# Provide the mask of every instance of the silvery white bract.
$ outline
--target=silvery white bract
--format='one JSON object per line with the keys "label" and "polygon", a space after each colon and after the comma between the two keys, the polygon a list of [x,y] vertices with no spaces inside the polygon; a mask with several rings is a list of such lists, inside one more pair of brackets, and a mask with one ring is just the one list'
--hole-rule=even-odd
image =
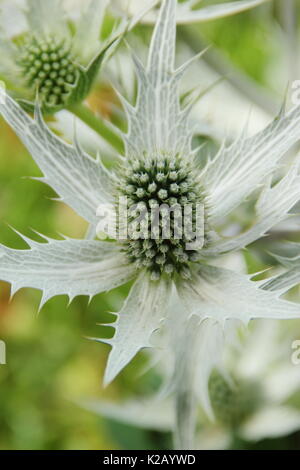
{"label": "silvery white bract", "polygon": [[[95,229],[98,223],[97,210],[100,204],[116,206],[118,196],[126,196],[132,205],[155,206],[162,202],[194,206],[200,202],[204,208],[204,247],[188,251],[182,241],[172,238],[166,241],[127,239],[123,241],[76,240],[70,239],[59,240],[45,239],[47,243],[39,243],[24,237],[30,248],[22,251],[0,246],[0,278],[11,283],[13,293],[24,286],[43,290],[42,304],[55,295],[65,294],[72,298],[77,295],[93,296],[135,279],[129,295],[114,324],[115,334],[111,340],[104,340],[112,346],[105,374],[105,383],[110,383],[141,349],[152,345],[152,334],[162,328],[166,346],[171,349],[174,360],[173,384],[179,403],[177,420],[181,425],[180,445],[191,445],[186,428],[192,429],[193,400],[187,399],[192,389],[210,410],[207,383],[212,367],[218,363],[223,343],[237,321],[247,324],[253,318],[300,318],[300,305],[279,298],[284,290],[266,290],[262,281],[254,282],[251,277],[211,265],[210,261],[226,253],[242,249],[267,233],[271,227],[288,217],[289,212],[300,198],[299,157],[295,160],[284,176],[272,185],[272,176],[283,156],[300,139],[300,105],[286,113],[282,112],[265,130],[248,139],[243,135],[231,145],[223,145],[218,153],[204,168],[200,169],[197,150],[192,150],[193,129],[188,118],[193,103],[180,107],[179,82],[192,60],[175,70],[176,0],[164,0],[151,42],[147,67],[133,56],[140,90],[134,106],[121,97],[128,119],[128,132],[122,134],[125,146],[125,155],[115,173],[108,171],[102,164],[85,153],[76,142],[74,146],[65,143],[47,128],[37,106],[35,119],[31,119],[9,96],[2,96],[0,107],[3,116],[23,141],[44,174],[42,180],[55,190],[63,202],[69,205]],[[256,213],[251,227],[234,237],[225,238],[218,234],[219,221],[230,215],[249,195],[257,197]],[[169,301],[176,298],[176,308]]]}
{"label": "silvery white bract", "polygon": [[[291,346],[294,337],[291,333],[290,328],[283,332],[278,321],[265,321],[256,321],[249,333],[243,339],[230,348],[226,348],[226,367],[220,372],[214,371],[210,378],[209,385],[210,396],[214,412],[213,420],[208,421],[204,415],[200,413],[198,425],[199,430],[195,442],[196,448],[207,449],[222,449],[231,447],[233,438],[237,436],[247,441],[258,441],[264,439],[281,437],[292,433],[300,429],[300,412],[291,399],[299,391],[300,383],[299,369],[291,362]],[[169,397],[163,398],[159,394],[150,398],[125,400],[117,404],[107,400],[83,399],[79,405],[102,416],[139,427],[164,432],[171,431],[175,424],[175,417],[174,408]]]}
{"label": "silvery white bract", "polygon": [[281,289],[283,292],[300,283],[300,244],[296,242],[290,242],[286,241],[282,242],[274,243],[271,249],[271,253],[277,260],[280,264],[286,268],[286,271],[272,279],[267,283],[267,288],[270,289],[277,290]]}
{"label": "silvery white bract", "polygon": [[[201,4],[201,0],[186,0],[179,3],[177,8],[176,21],[179,24],[185,24],[210,21],[229,16],[245,11],[258,6],[270,0],[239,0],[211,5],[203,6]],[[112,0],[112,5],[115,9],[123,14],[135,15],[137,11],[140,7],[141,3],[149,4],[149,0],[133,0],[129,1],[123,0]],[[142,20],[145,23],[154,23],[157,18],[157,12],[153,11],[144,16]]]}
{"label": "silvery white bract", "polygon": [[13,38],[7,37],[4,31],[0,29],[0,50],[1,54],[0,75],[14,94],[27,109],[33,110],[37,92],[43,107],[43,112],[52,113],[80,102],[86,97],[99,70],[107,50],[124,30],[126,21],[122,22],[119,26],[105,42],[100,43],[100,35],[108,0],[89,0],[72,33],[68,19],[63,8],[63,0],[27,0],[25,10],[27,30]]}

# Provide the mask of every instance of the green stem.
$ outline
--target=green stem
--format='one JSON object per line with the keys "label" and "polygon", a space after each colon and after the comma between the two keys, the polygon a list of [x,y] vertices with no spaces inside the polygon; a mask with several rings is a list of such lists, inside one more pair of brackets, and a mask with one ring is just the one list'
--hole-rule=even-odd
{"label": "green stem", "polygon": [[197,409],[197,402],[195,394],[195,368],[199,365],[195,363],[195,349],[197,348],[198,320],[193,316],[187,323],[183,325],[182,332],[178,337],[175,343],[175,371],[174,384],[175,406],[175,417],[174,444],[175,450],[195,450],[196,415]]}
{"label": "green stem", "polygon": [[112,146],[116,150],[121,154],[124,152],[124,148],[122,139],[111,129],[105,124],[105,122],[98,117],[86,106],[82,104],[78,104],[80,105],[75,105],[69,108],[70,113],[71,112],[96,132]]}

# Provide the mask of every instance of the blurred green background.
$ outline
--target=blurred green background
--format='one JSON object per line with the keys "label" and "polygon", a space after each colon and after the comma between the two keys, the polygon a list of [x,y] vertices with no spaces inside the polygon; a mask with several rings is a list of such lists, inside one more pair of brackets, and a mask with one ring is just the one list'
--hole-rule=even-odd
{"label": "blurred green background", "polygon": [[[66,298],[62,297],[50,300],[38,315],[40,293],[32,290],[20,290],[10,303],[10,290],[8,284],[0,283],[0,339],[7,343],[7,365],[0,365],[0,449],[166,449],[171,447],[171,435],[143,430],[100,417],[82,409],[77,404],[82,397],[104,398],[114,400],[129,398],[133,395],[141,397],[157,388],[159,379],[153,371],[141,376],[146,360],[141,353],[107,389],[102,389],[101,382],[109,347],[87,340],[85,336],[98,337],[112,334],[112,328],[97,327],[96,323],[111,322],[114,317],[106,312],[118,310],[126,296],[129,286],[116,289],[109,293],[96,296],[89,306],[86,298],[78,297],[68,307]],[[50,199],[55,196],[46,185],[23,176],[40,176],[39,171],[29,155],[12,131],[1,120],[0,133],[0,242],[14,248],[26,248],[26,244],[12,230],[9,225],[28,236],[39,239],[29,228],[55,238],[59,232],[76,238],[85,234],[86,226],[69,208]],[[199,40],[215,44],[234,65],[258,83],[271,89],[269,72],[278,58],[278,24],[275,10],[268,6],[229,18],[191,27],[188,32],[193,32],[196,48]],[[282,449],[300,448],[300,433],[282,439],[270,440],[252,444],[236,440],[233,448]],[[145,28],[139,27],[136,35],[145,35]],[[183,41],[187,27],[179,29]],[[248,256],[252,272],[255,262]]]}

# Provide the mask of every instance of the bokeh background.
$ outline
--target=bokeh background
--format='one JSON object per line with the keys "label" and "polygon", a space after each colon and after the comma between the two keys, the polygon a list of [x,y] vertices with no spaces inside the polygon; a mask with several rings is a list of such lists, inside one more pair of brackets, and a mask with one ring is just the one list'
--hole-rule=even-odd
{"label": "bokeh background", "polygon": [[[65,297],[49,300],[38,315],[40,293],[33,290],[20,290],[10,302],[10,287],[0,281],[0,338],[7,344],[7,365],[0,365],[0,449],[167,449],[171,447],[171,434],[147,430],[102,417],[83,409],[79,404],[83,397],[118,401],[150,394],[158,388],[160,381],[158,373],[153,369],[142,375],[148,359],[141,352],[108,389],[102,389],[101,382],[109,347],[85,338],[112,335],[112,328],[104,328],[95,324],[113,321],[113,316],[106,312],[117,311],[125,298],[130,285],[96,296],[89,305],[86,298],[78,297],[68,306]],[[288,41],[284,31],[284,16],[280,11],[280,2],[270,2],[270,4],[232,17],[203,24],[180,27],[178,34],[179,49],[184,55],[186,48],[197,51],[207,43],[215,45],[222,61],[212,54],[205,65],[212,68],[212,76],[224,73],[221,67],[229,67],[225,83],[231,83],[229,92],[211,92],[211,98],[201,103],[197,112],[206,115],[208,129],[214,129],[210,136],[202,135],[198,138],[207,139],[213,148],[219,146],[215,135],[222,135],[226,128],[225,116],[235,113],[232,117],[232,132],[239,132],[240,108],[246,116],[252,106],[256,111],[252,123],[256,128],[268,119],[281,101],[288,78],[295,72],[298,59],[297,41],[294,41],[294,61],[288,58]],[[51,199],[56,196],[47,186],[29,178],[41,174],[23,146],[7,125],[1,120],[0,125],[0,242],[14,248],[26,248],[26,244],[9,226],[38,240],[39,236],[30,230],[33,229],[54,238],[60,233],[74,237],[82,237],[87,227],[69,208]],[[99,82],[88,101],[94,110],[108,118],[118,104],[109,82],[110,70],[99,77]],[[248,443],[234,436],[232,448],[251,449],[300,449],[300,432],[281,438]],[[259,254],[263,247],[254,247],[244,256],[250,273],[268,266],[268,260]],[[135,44],[139,44],[143,56],[143,44],[147,44],[151,30],[151,26],[139,26],[129,39]],[[200,66],[190,78],[191,82],[203,79]],[[103,150],[106,161],[110,165],[111,152]],[[236,107],[232,110],[229,93],[234,95]],[[240,74],[237,82],[232,81],[233,69]],[[244,86],[248,89],[245,96],[241,91]],[[261,91],[264,101],[259,99]],[[251,103],[251,92],[255,98]]]}

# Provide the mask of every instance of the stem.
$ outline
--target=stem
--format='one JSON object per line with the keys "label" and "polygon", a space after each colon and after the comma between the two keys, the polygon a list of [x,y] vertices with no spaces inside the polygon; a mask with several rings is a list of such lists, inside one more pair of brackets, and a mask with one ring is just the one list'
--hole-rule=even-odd
{"label": "stem", "polygon": [[83,104],[80,104],[72,106],[68,110],[81,120],[108,142],[111,146],[121,154],[124,152],[124,148],[122,139],[111,129],[105,124],[105,122],[95,115],[88,107]]}
{"label": "stem", "polygon": [[197,401],[195,391],[195,351],[198,331],[197,326],[197,320],[193,317],[188,320],[187,324],[184,324],[180,334],[174,344],[175,350],[175,395],[175,414],[176,418],[174,434],[174,446],[176,450],[191,450],[195,449],[195,441]]}
{"label": "stem", "polygon": [[175,399],[176,421],[176,425],[174,433],[174,446],[176,450],[194,450],[194,439],[196,424],[196,412],[195,414],[196,402],[194,392],[192,389],[185,388],[187,389],[177,392]]}
{"label": "stem", "polygon": [[289,79],[291,83],[298,78],[299,67],[298,58],[298,48],[297,25],[297,11],[296,7],[295,0],[285,0],[285,2],[279,2],[280,14],[283,28],[286,35],[286,55],[288,59],[289,65]]}

